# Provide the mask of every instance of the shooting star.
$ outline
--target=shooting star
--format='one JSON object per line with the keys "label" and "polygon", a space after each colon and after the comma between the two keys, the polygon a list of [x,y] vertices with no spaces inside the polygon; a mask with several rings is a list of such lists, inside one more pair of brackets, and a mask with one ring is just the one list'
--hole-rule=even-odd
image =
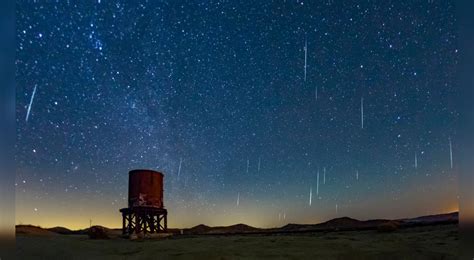
{"label": "shooting star", "polygon": [[315,90],[315,99],[317,102],[318,96],[318,88],[316,85]]}
{"label": "shooting star", "polygon": [[356,180],[360,179],[359,178],[359,173],[357,169],[356,171]]}
{"label": "shooting star", "polygon": [[180,161],[178,169],[178,181],[180,177],[180,174],[182,166],[182,158],[180,158]]}
{"label": "shooting star", "polygon": [[338,204],[336,204],[336,214],[338,214]]}
{"label": "shooting star", "polygon": [[453,159],[452,144],[451,137],[449,137],[449,141],[450,155],[450,166],[452,170],[453,168]]}
{"label": "shooting star", "polygon": [[239,206],[240,202],[240,193],[239,191],[236,203],[237,206]]}
{"label": "shooting star", "polygon": [[304,80],[306,83],[307,69],[307,40],[305,36],[305,42],[304,51],[305,55],[304,66]]}
{"label": "shooting star", "polygon": [[310,186],[309,201],[309,206],[313,205],[312,204],[312,186]]}
{"label": "shooting star", "polygon": [[415,161],[414,160],[415,163],[415,169],[419,168],[418,167],[417,153],[415,153],[415,159],[414,157]]}
{"label": "shooting star", "polygon": [[326,182],[326,167],[324,167],[323,170],[323,184],[327,183]]}
{"label": "shooting star", "polygon": [[28,122],[29,117],[32,105],[35,95],[37,87],[37,85],[35,85],[31,96],[30,102],[27,109],[27,113],[26,116],[25,121]]}
{"label": "shooting star", "polygon": [[318,197],[319,195],[319,169],[317,172],[317,191],[316,192]]}
{"label": "shooting star", "polygon": [[365,128],[364,127],[364,101],[362,96],[361,98],[361,129]]}
{"label": "shooting star", "polygon": [[284,212],[283,215],[283,220],[287,219],[286,218],[286,212]]}
{"label": "shooting star", "polygon": [[246,173],[250,172],[249,171],[249,159],[247,159],[247,164]]}

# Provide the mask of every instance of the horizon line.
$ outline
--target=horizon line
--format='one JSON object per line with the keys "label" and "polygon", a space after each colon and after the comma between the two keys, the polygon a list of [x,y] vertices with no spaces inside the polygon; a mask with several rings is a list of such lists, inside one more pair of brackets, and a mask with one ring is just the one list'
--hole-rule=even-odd
{"label": "horizon line", "polygon": [[[398,218],[394,219],[379,218],[367,219],[358,219],[347,216],[336,217],[317,223],[306,224],[298,223],[293,223],[289,222],[281,226],[269,227],[259,227],[253,226],[243,223],[236,223],[228,225],[209,226],[203,223],[197,224],[191,227],[184,228],[176,227],[170,227],[167,229],[182,229],[180,230],[189,229],[200,225],[204,225],[210,227],[227,227],[241,224],[246,225],[250,227],[261,229],[265,229],[280,228],[290,224],[303,225],[315,225],[324,223],[333,220],[337,219],[348,218],[353,219],[359,221],[382,220],[400,220],[411,219],[423,217],[452,214],[457,213],[459,214],[459,209],[454,211],[443,212],[411,217]],[[42,227],[41,225],[27,224],[15,224],[15,228],[19,226],[29,226],[36,227],[44,229],[59,228],[65,228],[71,231],[75,231],[84,230],[91,227],[87,227],[75,229],[68,228],[67,226],[61,226],[61,225],[49,227]],[[91,225],[94,226],[99,226],[110,229],[122,229],[122,227],[109,227],[102,225]]]}

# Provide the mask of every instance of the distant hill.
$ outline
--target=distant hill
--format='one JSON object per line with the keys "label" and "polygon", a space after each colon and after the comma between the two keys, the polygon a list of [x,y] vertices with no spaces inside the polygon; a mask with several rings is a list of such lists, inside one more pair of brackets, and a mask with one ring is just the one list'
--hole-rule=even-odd
{"label": "distant hill", "polygon": [[322,223],[319,225],[331,226],[335,227],[346,226],[351,226],[358,225],[362,222],[361,221],[347,217],[343,217],[339,218],[336,218]]}
{"label": "distant hill", "polygon": [[263,229],[256,228],[245,224],[237,224],[229,226],[225,226],[211,227],[202,224],[191,228],[187,229],[184,230],[184,234],[233,234],[244,233],[261,232]]}
{"label": "distant hill", "polygon": [[258,232],[263,230],[258,228],[257,228],[244,224],[235,224],[235,225],[220,227],[214,227],[207,233],[214,234],[230,234],[241,233],[245,233]]}
{"label": "distant hill", "polygon": [[58,233],[45,229],[39,226],[27,225],[17,225],[16,228],[16,234],[32,235],[37,236],[51,236],[58,235]]}
{"label": "distant hill", "polygon": [[46,229],[52,232],[54,232],[60,234],[71,234],[75,233],[73,231],[69,229],[64,227],[61,227],[57,226],[59,227],[48,228]]}
{"label": "distant hill", "polygon": [[208,226],[201,224],[194,227],[188,229],[184,229],[186,230],[185,233],[188,234],[201,234],[209,232],[212,228]]}
{"label": "distant hill", "polygon": [[[77,230],[71,230],[67,228],[58,226],[51,228],[43,228],[39,226],[27,225],[16,225],[16,234],[35,235],[47,236],[60,235],[88,235],[89,228]],[[121,235],[121,229],[111,229],[100,226],[96,226],[104,229],[109,236],[117,236]]]}
{"label": "distant hill", "polygon": [[406,227],[442,224],[453,224],[458,223],[458,212],[451,213],[425,216],[414,218],[400,219],[396,220],[378,219],[361,221],[347,217],[337,218],[318,224],[288,224],[280,228],[270,229],[274,232],[301,232],[320,231],[343,230],[358,230],[377,229],[379,226],[390,223],[397,223],[401,228]]}
{"label": "distant hill", "polygon": [[[389,224],[396,224],[396,226],[401,228],[427,225],[450,224],[458,223],[459,212],[453,212],[451,213],[441,214],[394,220],[378,219],[362,221],[347,217],[336,218],[328,221],[317,224],[288,224],[284,226],[276,228],[257,228],[242,223],[229,226],[222,226],[212,227],[201,224],[191,228],[183,229],[169,229],[169,233],[189,235],[244,234],[290,233],[330,231],[367,230],[373,230],[377,229],[381,226]],[[61,234],[63,235],[76,234],[84,235],[88,234],[88,228],[79,230],[70,230],[64,227],[42,228],[38,226],[26,225],[16,225],[16,234],[52,236]],[[105,230],[112,237],[121,236],[121,229],[111,229],[99,226]]]}
{"label": "distant hill", "polygon": [[427,224],[452,223],[456,223],[458,222],[459,214],[458,212],[450,212],[452,213],[441,214],[431,215],[405,219],[400,219],[399,221],[406,224]]}
{"label": "distant hill", "polygon": [[288,224],[280,228],[273,229],[276,232],[280,231],[283,232],[297,232],[320,231],[343,230],[354,230],[371,229],[375,229],[378,225],[391,221],[382,219],[373,220],[361,221],[347,217],[342,217],[340,218],[336,218],[322,223],[316,224]]}

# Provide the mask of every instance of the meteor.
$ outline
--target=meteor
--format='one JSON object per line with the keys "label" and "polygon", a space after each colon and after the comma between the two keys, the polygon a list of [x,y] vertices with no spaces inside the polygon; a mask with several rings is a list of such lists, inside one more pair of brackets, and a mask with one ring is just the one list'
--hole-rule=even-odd
{"label": "meteor", "polygon": [[28,121],[31,110],[32,105],[35,95],[37,87],[37,85],[35,85],[31,96],[30,102],[27,109],[27,112],[25,120],[27,123]]}
{"label": "meteor", "polygon": [[361,98],[361,129],[365,128],[364,127],[364,101],[362,96]]}
{"label": "meteor", "polygon": [[182,158],[180,158],[180,161],[178,169],[178,181],[179,179],[182,166]]}
{"label": "meteor", "polygon": [[307,39],[305,38],[304,54],[305,55],[304,68],[304,80],[306,83],[307,69]]}
{"label": "meteor", "polygon": [[451,137],[449,137],[449,141],[450,155],[450,166],[452,170],[453,168],[453,159],[452,144]]}
{"label": "meteor", "polygon": [[318,169],[317,176],[317,190],[316,193],[317,191],[317,196],[319,196],[319,171]]}

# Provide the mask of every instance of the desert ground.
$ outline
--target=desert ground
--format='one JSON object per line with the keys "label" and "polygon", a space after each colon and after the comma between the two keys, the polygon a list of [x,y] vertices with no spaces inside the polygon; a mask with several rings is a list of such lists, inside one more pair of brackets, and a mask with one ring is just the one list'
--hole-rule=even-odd
{"label": "desert ground", "polygon": [[287,234],[204,235],[194,235],[174,236],[163,239],[132,241],[118,237],[106,240],[91,240],[85,235],[53,235],[49,236],[39,235],[17,234],[17,259],[457,259],[459,244],[458,224],[447,224],[407,228],[388,233],[382,233],[375,230],[357,231],[340,231]]}

